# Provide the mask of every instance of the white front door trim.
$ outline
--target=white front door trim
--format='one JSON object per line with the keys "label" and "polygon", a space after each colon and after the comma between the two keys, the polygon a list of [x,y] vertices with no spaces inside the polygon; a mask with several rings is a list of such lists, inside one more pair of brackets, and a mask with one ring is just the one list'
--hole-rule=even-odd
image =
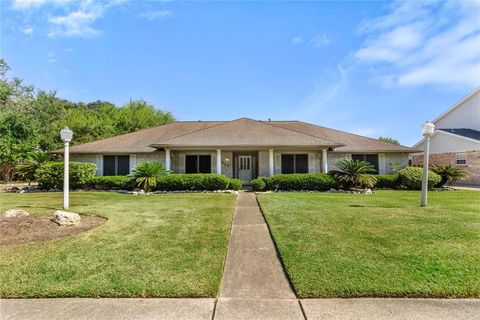
{"label": "white front door trim", "polygon": [[252,180],[253,166],[252,156],[250,155],[242,155],[238,157],[238,172],[239,179],[243,181],[244,183],[248,183]]}

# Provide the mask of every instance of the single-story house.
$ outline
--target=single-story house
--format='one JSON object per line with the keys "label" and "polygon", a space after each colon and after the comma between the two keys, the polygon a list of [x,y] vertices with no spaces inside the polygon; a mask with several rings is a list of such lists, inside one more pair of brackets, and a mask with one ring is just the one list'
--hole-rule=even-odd
{"label": "single-story house", "polygon": [[160,161],[166,169],[176,173],[220,173],[232,178],[238,178],[247,183],[258,176],[269,176],[281,173],[312,173],[329,172],[340,159],[352,159],[365,160],[373,164],[379,174],[388,173],[408,165],[408,154],[417,151],[409,147],[391,144],[374,139],[298,121],[260,121],[247,118],[242,118],[232,121],[181,121],[88,143],[71,146],[71,161],[90,162],[97,164],[97,175],[127,175],[140,163],[147,161]]}

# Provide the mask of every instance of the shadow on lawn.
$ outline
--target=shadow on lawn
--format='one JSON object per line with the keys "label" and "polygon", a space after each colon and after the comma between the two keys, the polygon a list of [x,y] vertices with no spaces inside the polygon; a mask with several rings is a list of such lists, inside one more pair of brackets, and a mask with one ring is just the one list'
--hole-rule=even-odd
{"label": "shadow on lawn", "polygon": [[350,204],[349,207],[360,208],[404,208],[407,206],[391,205],[387,204],[377,205],[364,205],[354,204]]}

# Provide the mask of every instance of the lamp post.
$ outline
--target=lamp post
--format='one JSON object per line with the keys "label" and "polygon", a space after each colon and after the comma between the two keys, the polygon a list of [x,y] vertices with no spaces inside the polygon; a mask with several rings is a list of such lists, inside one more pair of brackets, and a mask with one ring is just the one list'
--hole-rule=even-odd
{"label": "lamp post", "polygon": [[69,205],[69,144],[72,139],[73,135],[73,133],[66,125],[60,132],[60,136],[62,141],[64,142],[64,174],[63,197],[63,207],[64,209],[68,209]]}
{"label": "lamp post", "polygon": [[422,128],[422,133],[425,139],[425,143],[423,163],[423,168],[422,187],[421,206],[423,207],[427,205],[427,191],[428,187],[429,155],[429,149],[430,139],[434,132],[435,127],[433,123],[427,121],[422,125],[421,130]]}

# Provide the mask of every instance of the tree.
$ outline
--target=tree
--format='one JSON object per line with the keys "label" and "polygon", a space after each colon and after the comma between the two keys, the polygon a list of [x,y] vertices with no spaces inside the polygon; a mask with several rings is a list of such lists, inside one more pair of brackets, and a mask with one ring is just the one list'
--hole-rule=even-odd
{"label": "tree", "polygon": [[349,160],[345,159],[340,161],[336,165],[339,170],[333,170],[329,172],[336,180],[340,185],[347,189],[356,188],[372,188],[376,182],[376,178],[369,173],[375,172],[374,166],[367,162],[363,161],[353,160]]}
{"label": "tree", "polygon": [[35,152],[30,152],[25,160],[17,166],[17,171],[20,176],[24,179],[30,182],[30,181],[34,180],[35,173],[40,166],[44,163],[52,160],[54,158],[51,154],[41,151],[33,151]]}
{"label": "tree", "polygon": [[383,137],[381,136],[377,139],[380,141],[392,144],[399,145],[400,145],[400,142],[398,140],[388,137]]}
{"label": "tree", "polygon": [[127,133],[154,126],[164,124],[175,122],[175,119],[171,113],[160,109],[155,109],[154,106],[149,104],[143,100],[131,100],[131,101],[119,108],[117,113],[116,122],[117,131],[120,133]]}
{"label": "tree", "polygon": [[12,181],[15,171],[15,166],[25,160],[28,154],[37,148],[38,140],[38,136],[33,125],[33,120],[27,113],[17,112],[13,110],[8,110],[10,111],[0,113],[0,171],[3,181]]}

